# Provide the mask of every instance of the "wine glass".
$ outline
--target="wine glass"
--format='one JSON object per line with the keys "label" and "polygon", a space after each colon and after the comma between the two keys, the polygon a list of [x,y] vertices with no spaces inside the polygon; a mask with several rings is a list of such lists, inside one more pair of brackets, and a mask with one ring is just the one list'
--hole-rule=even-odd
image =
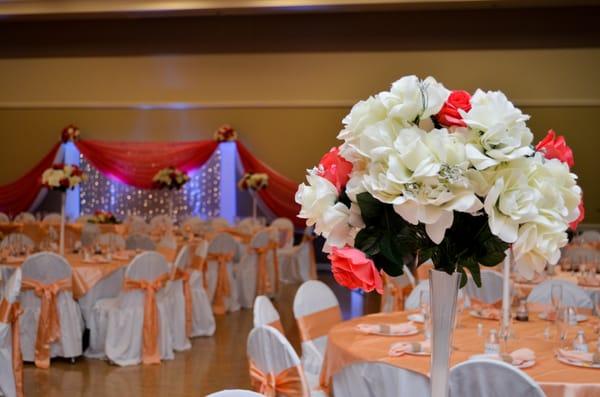
{"label": "wine glass", "polygon": [[559,348],[564,348],[566,340],[568,335],[569,321],[569,308],[565,307],[560,310],[557,314],[556,318],[557,328],[557,335],[559,339]]}

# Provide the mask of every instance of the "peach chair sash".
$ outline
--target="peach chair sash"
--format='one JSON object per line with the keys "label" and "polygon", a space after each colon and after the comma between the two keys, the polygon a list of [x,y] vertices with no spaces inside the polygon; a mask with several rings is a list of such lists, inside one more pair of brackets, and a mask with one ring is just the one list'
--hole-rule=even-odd
{"label": "peach chair sash", "polygon": [[285,334],[284,329],[280,319],[278,319],[276,320],[266,324],[276,329],[282,333],[284,336]]}
{"label": "peach chair sash", "polygon": [[334,325],[342,321],[340,309],[337,305],[299,318],[297,320],[298,327],[300,332],[301,340],[304,341],[312,340],[326,335]]}
{"label": "peach chair sash", "polygon": [[189,280],[190,280],[190,273],[185,269],[179,268],[175,268],[173,280],[181,280],[184,298],[185,312],[185,324],[186,334],[188,338],[191,336],[192,326],[192,298]]}
{"label": "peach chair sash", "polygon": [[275,291],[273,292],[278,292],[280,289],[279,263],[278,257],[278,253],[279,243],[276,241],[271,241],[268,245],[269,249],[272,251],[273,257],[274,271],[275,287]]}
{"label": "peach chair sash", "polygon": [[429,262],[430,263],[425,263],[417,267],[416,272],[417,280],[421,281],[430,279],[429,278],[429,270],[433,268],[433,264]]}
{"label": "peach chair sash", "polygon": [[310,397],[310,393],[308,389],[304,373],[301,366],[293,366],[277,374],[262,372],[251,360],[249,364],[252,388],[267,397],[275,397],[279,396],[294,397]]}
{"label": "peach chair sash", "polygon": [[269,245],[262,247],[254,247],[253,249],[257,256],[257,279],[256,296],[265,295],[273,292],[268,271],[267,264],[267,255],[271,248]]}
{"label": "peach chair sash", "polygon": [[317,279],[317,275],[316,256],[315,250],[313,242],[315,238],[313,235],[309,235],[305,234],[302,239],[302,243],[307,243],[309,247],[309,255],[310,271],[309,269],[311,279]]}
{"label": "peach chair sash", "polygon": [[49,368],[50,364],[50,345],[59,340],[61,336],[60,319],[57,307],[56,297],[62,291],[72,290],[72,282],[71,277],[55,281],[54,283],[44,284],[36,280],[23,277],[21,290],[33,290],[36,295],[41,299],[41,304],[36,338],[35,353],[35,365],[39,368]]}
{"label": "peach chair sash", "polygon": [[[392,300],[392,306],[391,311],[400,311],[404,310],[404,306],[405,298],[409,295],[413,288],[413,285],[408,285],[402,288],[401,288],[387,275],[383,273],[384,290],[391,296]],[[383,307],[385,303],[385,297],[382,297],[381,302],[381,311],[383,311]]]}
{"label": "peach chair sash", "polygon": [[12,362],[14,378],[16,389],[16,397],[24,397],[23,388],[23,365],[21,353],[20,339],[19,318],[23,312],[20,306],[19,302],[10,303],[5,299],[0,300],[0,322],[10,324],[11,328],[12,350]]}
{"label": "peach chair sash", "polygon": [[159,318],[159,313],[156,298],[156,293],[165,286],[169,278],[169,274],[166,273],[151,281],[145,280],[136,280],[125,277],[124,284],[125,291],[142,290],[145,296],[144,308],[143,329],[142,340],[143,338],[142,359],[143,364],[156,364],[160,363],[160,354],[158,346]]}
{"label": "peach chair sash", "polygon": [[231,288],[227,266],[234,256],[233,253],[208,253],[206,259],[208,261],[216,261],[218,264],[218,269],[217,278],[213,303],[213,312],[216,314],[223,314],[226,312],[225,299],[229,297],[231,292]]}

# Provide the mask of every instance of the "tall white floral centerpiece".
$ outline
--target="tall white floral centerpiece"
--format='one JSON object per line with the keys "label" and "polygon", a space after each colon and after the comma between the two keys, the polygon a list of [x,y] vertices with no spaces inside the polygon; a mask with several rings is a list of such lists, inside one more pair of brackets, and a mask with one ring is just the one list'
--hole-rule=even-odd
{"label": "tall white floral centerpiece", "polygon": [[190,179],[186,172],[175,167],[167,167],[158,171],[153,178],[153,184],[155,188],[160,190],[165,189],[169,189],[169,206],[168,211],[171,221],[174,221],[174,213],[173,209],[174,205],[173,200],[173,192],[176,190],[180,190]]}
{"label": "tall white floral centerpiece", "polygon": [[257,205],[256,192],[267,188],[269,183],[269,179],[268,174],[264,173],[254,173],[246,172],[238,182],[238,186],[240,190],[247,190],[251,192],[252,200],[252,215],[255,220],[257,217]]}
{"label": "tall white floral centerpiece", "polygon": [[472,96],[464,91],[449,91],[432,77],[421,80],[415,76],[407,76],[393,83],[391,88],[356,104],[343,121],[344,127],[337,137],[343,143],[325,155],[318,166],[308,171],[307,184],[300,185],[295,200],[302,206],[299,216],[325,238],[324,251],[329,252],[334,278],[345,287],[381,291],[381,271],[393,277],[403,274],[404,257],[417,257],[417,265],[429,260],[435,265],[430,277],[432,321],[432,396],[447,397],[448,364],[458,288],[466,283],[468,270],[477,286],[481,285],[480,266],[495,266],[504,260],[507,250],[511,245],[515,269],[527,278],[544,269],[546,263],[556,264],[560,256],[560,248],[567,244],[567,228],[580,217],[581,191],[565,157],[564,139],[551,134],[536,147],[532,147],[533,135],[526,123],[529,118],[511,103],[502,92],[477,90]]}
{"label": "tall white floral centerpiece", "polygon": [[61,191],[61,218],[59,244],[59,251],[60,255],[64,255],[65,237],[65,218],[66,190],[73,189],[85,179],[85,175],[79,167],[75,165],[61,164],[55,164],[50,168],[45,170],[42,175],[42,185],[51,190]]}

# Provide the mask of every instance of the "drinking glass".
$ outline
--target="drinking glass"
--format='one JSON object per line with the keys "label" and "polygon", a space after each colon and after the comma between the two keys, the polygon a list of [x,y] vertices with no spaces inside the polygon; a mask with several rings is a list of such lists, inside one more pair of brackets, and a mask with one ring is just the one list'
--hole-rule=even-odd
{"label": "drinking glass", "polygon": [[565,307],[560,310],[557,314],[556,318],[557,330],[557,334],[559,341],[559,348],[564,348],[567,340],[569,325],[569,308]]}

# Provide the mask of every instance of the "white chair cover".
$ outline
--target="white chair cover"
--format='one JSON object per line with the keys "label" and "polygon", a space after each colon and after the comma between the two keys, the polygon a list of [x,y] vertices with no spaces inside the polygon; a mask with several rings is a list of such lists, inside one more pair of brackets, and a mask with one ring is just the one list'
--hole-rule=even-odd
{"label": "white chair cover", "polygon": [[[293,307],[294,317],[298,319],[313,313],[325,310],[335,306],[339,307],[339,303],[334,293],[327,285],[320,281],[316,280],[310,280],[302,284],[298,290],[294,298]],[[320,374],[327,342],[327,335],[314,339],[301,342],[302,354],[302,360],[303,366],[306,372],[315,376]]]}
{"label": "white chair cover", "polygon": [[134,234],[127,237],[126,244],[126,248],[132,250],[138,250],[151,251],[156,249],[156,245],[152,239],[149,236],[140,234]]}
{"label": "white chair cover", "polygon": [[[97,358],[102,358],[106,357],[120,366],[137,365],[142,361],[142,351],[145,292],[140,290],[122,290],[117,298],[100,300],[94,306],[90,320],[90,345],[86,353],[86,357]],[[128,266],[125,275],[128,279],[153,281],[170,271],[163,256],[155,252],[145,252],[135,257]],[[174,359],[172,339],[169,323],[169,302],[166,287],[156,293],[156,303],[158,307],[159,319],[158,346],[160,354],[162,360]]]}
{"label": "white chair cover", "polygon": [[165,230],[171,228],[173,224],[173,222],[170,216],[166,215],[158,215],[151,219],[150,224],[150,228],[153,230],[161,229]]}
{"label": "white chair cover", "polygon": [[35,216],[32,214],[28,212],[21,212],[13,220],[17,223],[35,223],[36,221]]}
{"label": "white chair cover", "polygon": [[96,239],[101,233],[100,227],[96,224],[90,223],[85,223],[82,228],[81,241],[82,245],[88,247],[93,245]]}
{"label": "white chair cover", "polygon": [[[268,246],[270,239],[270,235],[268,231],[261,231],[253,237],[246,251],[243,255],[237,267],[237,279],[239,291],[239,300],[242,307],[247,308],[251,308],[257,293],[257,281],[258,255],[252,248],[265,248]],[[267,267],[270,267],[267,258]],[[273,278],[269,280],[273,283]]]}
{"label": "white chair cover", "polygon": [[264,395],[251,391],[235,389],[236,390],[225,390],[218,392],[210,394],[206,397],[264,397]]}
{"label": "white chair cover", "polygon": [[17,248],[25,248],[31,251],[35,245],[32,239],[26,235],[22,233],[11,233],[4,238],[0,244],[0,249],[7,249],[12,247],[16,249]]}
{"label": "white chair cover", "polygon": [[214,229],[218,229],[225,228],[229,226],[229,222],[224,218],[220,217],[218,217],[210,220],[210,226]]}
{"label": "white chair cover", "polygon": [[10,221],[10,217],[6,214],[2,212],[0,212],[0,223],[9,223]]}
{"label": "white chair cover", "polygon": [[509,364],[498,360],[482,359],[474,359],[459,364],[452,368],[450,372],[449,384],[451,397],[495,397],[508,396],[531,397],[546,397],[538,384],[525,373]]}
{"label": "white chair cover", "polygon": [[293,246],[294,232],[294,228],[293,224],[291,220],[287,218],[277,218],[271,223],[271,227],[276,229],[279,233],[279,248],[289,248]]}
{"label": "white chair cover", "polygon": [[61,221],[61,215],[56,213],[52,213],[47,215],[43,218],[42,223],[48,225],[60,225]]}
{"label": "white chair cover", "polygon": [[135,217],[128,223],[127,224],[127,228],[128,232],[130,235],[137,234],[144,235],[150,233],[151,228],[150,227],[145,221],[143,218],[139,217]]}
{"label": "white chair cover", "polygon": [[[3,323],[0,322],[0,392],[9,397],[16,397],[16,389],[12,361],[12,345],[11,324]],[[16,269],[4,287],[0,301],[3,297],[11,304],[17,301],[21,286],[21,269]]]}
{"label": "white chair cover", "polygon": [[566,259],[570,261],[573,269],[579,269],[580,265],[585,265],[589,271],[594,266],[600,266],[600,251],[593,248],[588,248],[580,247],[574,246],[576,247],[569,247],[563,250],[562,255],[563,259]]}
{"label": "white chair cover", "polygon": [[243,219],[239,222],[237,226],[240,228],[245,228],[249,230],[256,228],[261,226],[259,222],[256,218],[250,217],[248,217]]}
{"label": "white chair cover", "polygon": [[[183,281],[180,279],[171,281],[170,280],[167,291],[170,307],[169,314],[169,324],[171,328],[171,332],[173,339],[173,348],[177,351],[183,351],[191,348],[191,344],[186,334],[186,320],[185,303],[183,287]],[[179,252],[174,263],[172,274],[174,274],[176,269],[187,269],[190,258],[188,246],[184,246]]]}
{"label": "white chair cover", "polygon": [[396,367],[386,363],[366,362],[359,362],[346,367],[333,376],[333,393],[335,396],[354,397],[388,397],[407,396],[424,397],[430,395],[430,382],[428,377],[419,373]]}
{"label": "white chair cover", "polygon": [[93,310],[95,303],[102,299],[115,298],[118,296],[121,290],[126,269],[121,267],[97,282],[86,294],[79,298],[78,302],[84,321],[86,328],[90,329],[90,323]]}
{"label": "white chair cover", "polygon": [[197,235],[199,235],[203,233],[205,229],[204,224],[204,223],[201,218],[197,217],[187,217],[182,224],[182,230],[184,231],[189,230],[193,233]]}
{"label": "white chair cover", "polygon": [[111,251],[120,250],[124,250],[126,245],[125,240],[121,235],[114,233],[105,233],[100,235],[96,238],[95,243],[100,245],[109,247]]}
{"label": "white chair cover", "polygon": [[552,285],[562,285],[562,303],[567,306],[571,306],[579,308],[586,308],[593,309],[593,303],[590,297],[582,288],[571,282],[564,280],[547,280],[535,286],[530,293],[527,299],[528,303],[535,303],[544,304],[550,306],[551,304],[551,295]]}
{"label": "white chair cover", "polygon": [[[420,299],[421,291],[426,291],[425,298],[426,296],[426,302],[429,302],[429,280],[421,280],[410,293],[405,302],[405,310],[414,310],[420,308]],[[464,295],[463,290],[459,290],[458,295],[458,299],[462,299]]]}
{"label": "white chair cover", "polygon": [[[83,322],[79,306],[74,300],[71,291],[60,291],[56,298],[56,302],[60,323],[61,335],[60,340],[52,344],[50,350],[50,357],[62,357],[73,358],[82,355],[82,344]],[[28,257],[21,267],[23,279],[32,279],[44,284],[50,284],[63,279],[71,279],[72,275],[71,267],[65,259],[53,253],[47,252],[42,252]],[[23,360],[27,362],[35,361],[35,347],[38,325],[38,319],[40,312],[41,300],[33,290],[23,290],[20,296],[20,301],[23,313],[20,319],[21,343]]]}
{"label": "white chair cover", "polygon": [[[405,287],[412,286],[413,289],[416,285],[416,281],[413,275],[408,267],[405,264],[403,267],[403,274],[396,277],[392,277],[388,276],[389,282],[393,283],[393,287],[396,289],[397,293],[402,293]],[[401,308],[397,308],[396,306],[395,298],[391,292],[392,288],[385,288],[382,296],[381,297],[382,301],[381,308],[382,312],[390,312],[398,310],[401,310]]]}
{"label": "white chair cover", "polygon": [[[210,241],[208,249],[208,254],[229,253],[235,255],[238,249],[237,243],[232,236],[226,233],[219,233]],[[240,309],[238,284],[234,275],[234,265],[233,261],[227,264],[228,269],[230,290],[230,295],[225,301],[226,310],[232,312]],[[214,300],[217,283],[219,265],[217,261],[211,260],[207,260],[207,275],[206,275],[208,286],[207,290],[208,296],[211,302]]]}
{"label": "white chair cover", "polygon": [[[194,268],[188,270],[191,271],[190,280],[190,286],[192,297],[193,306],[192,315],[192,330],[191,337],[205,336],[209,336],[214,334],[216,327],[215,320],[212,309],[210,300],[204,287],[204,273],[198,269]],[[204,240],[197,244],[195,253],[199,261],[205,261],[208,251],[208,242]]]}
{"label": "white chair cover", "polygon": [[258,327],[264,325],[270,325],[276,322],[280,322],[280,316],[278,312],[268,297],[262,295],[256,297],[253,310],[253,321],[254,327]]}
{"label": "white chair cover", "polygon": [[573,238],[573,242],[578,243],[588,243],[599,242],[600,240],[600,232],[596,230],[588,230],[586,231],[585,231],[581,234]]}
{"label": "white chair cover", "polygon": [[503,283],[503,275],[497,271],[489,270],[481,270],[481,280],[482,284],[481,288],[477,287],[477,286],[470,275],[469,278],[464,288],[465,293],[469,296],[485,303],[494,303],[502,299]]}

